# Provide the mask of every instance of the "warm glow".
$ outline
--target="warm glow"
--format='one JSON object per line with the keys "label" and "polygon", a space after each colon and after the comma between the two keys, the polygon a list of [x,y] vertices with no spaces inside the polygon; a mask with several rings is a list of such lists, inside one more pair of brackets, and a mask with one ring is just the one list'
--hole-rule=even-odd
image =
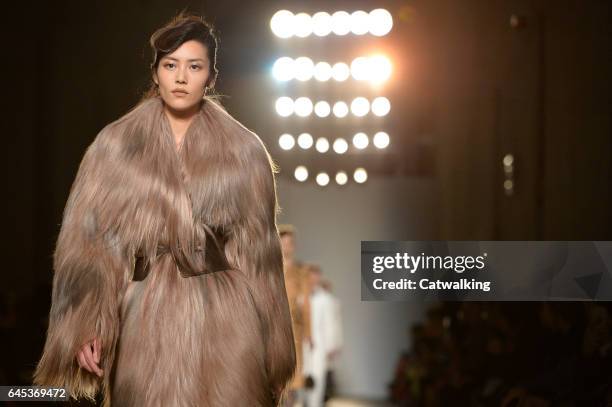
{"label": "warm glow", "polygon": [[331,108],[328,102],[324,101],[319,101],[315,104],[314,108],[315,114],[319,117],[328,117],[331,111]]}
{"label": "warm glow", "polygon": [[348,144],[346,140],[342,138],[339,138],[334,141],[333,146],[333,150],[338,154],[343,154],[347,152],[348,148]]}
{"label": "warm glow", "polygon": [[289,134],[285,133],[279,137],[279,146],[284,150],[291,150],[295,145],[295,140],[293,136]]}
{"label": "warm glow", "polygon": [[294,172],[295,179],[301,182],[302,182],[306,181],[308,177],[308,171],[306,167],[304,166],[297,166]]}
{"label": "warm glow", "polygon": [[334,104],[333,108],[333,112],[336,117],[341,118],[345,117],[348,113],[349,109],[346,103],[342,101],[339,101]]}
{"label": "warm glow", "polygon": [[313,105],[311,100],[307,97],[300,97],[295,100],[294,107],[296,115],[303,117],[309,116],[312,113],[313,109]]}
{"label": "warm glow", "polygon": [[277,114],[278,114],[283,117],[286,117],[291,115],[294,111],[294,103],[292,99],[288,97],[284,96],[286,97],[281,97],[277,99],[275,106]]}
{"label": "warm glow", "polygon": [[362,132],[361,132],[354,134],[352,141],[354,146],[358,149],[364,149],[368,146],[369,142],[368,138],[366,134]]}
{"label": "warm glow", "polygon": [[299,146],[303,149],[309,149],[313,144],[313,140],[312,136],[308,133],[303,133],[298,136],[297,142]]}
{"label": "warm glow", "polygon": [[325,186],[329,184],[330,179],[328,174],[324,172],[321,172],[317,174],[316,179],[317,184],[321,186]]}
{"label": "warm glow", "polygon": [[286,10],[280,10],[273,15],[270,22],[270,26],[273,33],[277,36],[281,38],[289,38],[294,35],[295,31],[294,30],[295,26],[293,21],[295,16],[290,11]]}
{"label": "warm glow", "polygon": [[357,168],[354,172],[353,177],[356,183],[363,183],[367,181],[368,176],[366,170],[363,168]]}

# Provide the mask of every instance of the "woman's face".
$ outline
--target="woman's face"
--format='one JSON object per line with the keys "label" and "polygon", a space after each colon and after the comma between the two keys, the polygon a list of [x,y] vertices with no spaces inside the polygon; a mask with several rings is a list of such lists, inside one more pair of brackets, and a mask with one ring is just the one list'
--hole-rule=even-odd
{"label": "woman's face", "polygon": [[161,97],[167,106],[175,112],[184,113],[197,109],[205,93],[205,87],[210,74],[209,63],[206,47],[200,42],[193,40],[188,40],[173,52],[163,57],[159,62],[157,70],[153,76],[153,80],[158,84]]}

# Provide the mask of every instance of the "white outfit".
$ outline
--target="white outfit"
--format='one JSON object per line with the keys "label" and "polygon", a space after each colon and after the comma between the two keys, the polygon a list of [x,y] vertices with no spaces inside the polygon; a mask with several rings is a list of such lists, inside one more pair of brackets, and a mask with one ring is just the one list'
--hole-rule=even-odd
{"label": "white outfit", "polygon": [[312,293],[310,298],[311,316],[311,334],[313,345],[311,349],[308,344],[304,344],[304,371],[305,375],[311,375],[314,380],[314,388],[306,390],[306,395],[307,407],[322,407],[324,404],[324,394],[326,374],[328,366],[327,355],[338,347],[342,337],[339,333],[339,307],[338,303],[330,293],[318,286]]}

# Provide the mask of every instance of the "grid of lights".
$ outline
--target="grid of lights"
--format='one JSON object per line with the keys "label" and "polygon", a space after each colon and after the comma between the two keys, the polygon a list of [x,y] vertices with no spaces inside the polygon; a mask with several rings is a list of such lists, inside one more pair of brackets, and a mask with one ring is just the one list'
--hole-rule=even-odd
{"label": "grid of lights", "polygon": [[[302,133],[295,137],[288,133],[284,133],[279,137],[278,142],[280,148],[286,151],[292,150],[296,145],[303,150],[307,150],[313,147],[320,153],[327,153],[330,149],[330,144],[335,153],[339,154],[343,154],[347,152],[349,148],[349,142],[343,138],[336,138],[332,143],[325,137],[318,137],[316,142],[311,134],[307,133]],[[372,145],[378,149],[384,149],[388,147],[390,143],[390,137],[385,131],[379,131],[372,136]],[[370,138],[365,132],[358,132],[352,136],[352,144],[355,149],[360,150],[366,149],[370,144]]]}
{"label": "grid of lights", "polygon": [[270,21],[270,27],[273,33],[279,38],[286,39],[293,37],[304,38],[312,35],[322,37],[334,34],[340,36],[351,34],[359,36],[369,34],[379,37],[388,34],[393,26],[393,20],[391,15],[387,10],[379,8],[368,12],[360,10],[350,13],[346,11],[337,11],[331,14],[326,12],[318,12],[312,15],[305,13],[299,13],[295,14],[287,10],[281,10],[275,13]]}
{"label": "grid of lights", "polygon": [[321,118],[329,117],[332,113],[336,118],[344,118],[350,113],[357,117],[362,117],[370,113],[380,117],[385,116],[390,112],[391,106],[390,102],[386,97],[382,96],[377,97],[370,101],[364,97],[357,97],[352,100],[350,104],[344,101],[335,101],[332,106],[328,101],[314,101],[307,97],[300,97],[295,100],[287,96],[283,96],[276,100],[275,107],[277,114],[282,117],[288,117],[295,114],[300,117],[307,117],[313,114]]}
{"label": "grid of lights", "polygon": [[[297,181],[301,182],[305,182],[310,178],[310,174],[306,166],[300,165],[294,169],[294,176]],[[358,184],[362,184],[366,182],[368,178],[367,172],[364,168],[360,167],[353,170],[352,177],[353,181]],[[331,180],[331,175],[324,171],[319,171],[314,178],[316,183],[320,186],[324,187],[330,184]],[[336,173],[334,177],[336,184],[341,186],[346,185],[349,181],[349,177],[346,171],[341,170]]]}
{"label": "grid of lights", "polygon": [[350,77],[357,81],[368,81],[376,84],[384,82],[391,76],[392,68],[390,60],[385,55],[373,55],[371,56],[361,56],[356,58],[351,62],[350,66],[343,62],[339,62],[332,64],[324,61],[314,62],[309,57],[303,56],[294,59],[286,56],[277,59],[274,64],[272,70],[272,74],[275,79],[282,82],[293,80],[306,81],[313,79],[322,82],[328,81],[332,79],[339,82],[345,81]]}
{"label": "grid of lights", "polygon": [[[277,11],[271,18],[270,27],[273,34],[280,39],[335,36],[363,36],[368,34],[377,37],[382,37],[390,33],[393,26],[393,19],[390,12],[381,8],[368,12],[361,10],[353,11],[317,12],[311,15],[303,12],[296,13],[286,10]],[[351,61],[314,61],[307,56],[299,55],[294,58],[287,56],[280,56],[274,63],[271,70],[273,78],[279,82],[295,81],[300,82],[344,82],[351,80],[368,84],[374,88],[377,94],[382,89],[381,85],[391,78],[393,67],[388,57],[375,51],[371,54],[358,56]],[[333,117],[341,119],[349,116],[363,118],[367,116],[382,117],[387,116],[391,109],[391,103],[385,96],[375,96],[371,98],[360,96],[347,100],[315,100],[305,96],[295,97],[280,94],[274,104],[276,113],[283,118],[294,116],[302,118],[324,118]],[[306,131],[296,135],[285,133],[279,136],[278,143],[282,150],[315,150],[319,153],[324,154],[329,152],[340,155],[347,153],[351,149],[358,151],[373,148],[381,150],[389,147],[390,137],[386,132],[380,131],[369,135],[361,130],[348,137],[315,137]],[[295,168],[293,175],[298,182],[305,182],[311,179],[322,188],[334,183],[341,186],[353,181],[358,185],[367,182],[368,174],[365,168],[360,167],[351,172],[342,170],[332,173],[300,165]],[[352,121],[342,121],[342,123],[352,123]]]}

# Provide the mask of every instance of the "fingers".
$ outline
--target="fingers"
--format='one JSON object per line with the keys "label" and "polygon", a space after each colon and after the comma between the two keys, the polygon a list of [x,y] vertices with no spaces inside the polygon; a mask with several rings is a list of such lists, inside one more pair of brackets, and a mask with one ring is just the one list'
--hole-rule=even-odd
{"label": "fingers", "polygon": [[94,360],[96,364],[99,364],[100,360],[100,343],[98,339],[96,338],[95,337],[93,347],[94,351],[93,354]]}
{"label": "fingers", "polygon": [[[93,342],[89,342],[83,346],[77,355],[77,359],[81,367],[84,368],[90,372],[96,374],[101,377],[103,374],[103,370],[99,368],[97,364],[99,361],[99,355],[100,351],[99,344],[98,346],[95,341]],[[94,346],[96,357],[92,352],[92,346]]]}
{"label": "fingers", "polygon": [[80,350],[77,355],[77,360],[80,367],[85,369],[89,370],[89,367],[88,367],[86,362],[85,362],[83,354],[81,350]]}
{"label": "fingers", "polygon": [[83,358],[85,361],[89,371],[93,373],[97,373],[97,366],[96,366],[92,356],[90,344],[88,344],[83,347],[82,354],[83,352]]}
{"label": "fingers", "polygon": [[92,343],[90,343],[85,347],[84,352],[84,356],[89,365],[92,369],[91,371],[98,375],[98,376],[102,376],[103,372],[102,371],[97,364],[93,355],[92,350]]}

